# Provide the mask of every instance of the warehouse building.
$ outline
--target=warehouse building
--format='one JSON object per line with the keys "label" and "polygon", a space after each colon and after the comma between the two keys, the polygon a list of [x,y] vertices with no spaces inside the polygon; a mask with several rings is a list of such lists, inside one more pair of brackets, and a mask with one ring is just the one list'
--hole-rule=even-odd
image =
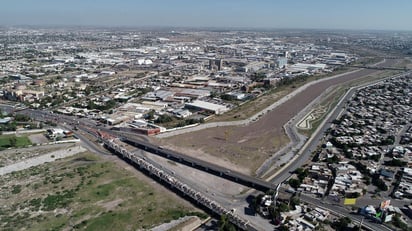
{"label": "warehouse building", "polygon": [[197,110],[201,110],[211,112],[215,114],[222,114],[230,109],[225,106],[204,101],[198,100],[196,100],[190,103],[186,103],[185,106],[188,109]]}

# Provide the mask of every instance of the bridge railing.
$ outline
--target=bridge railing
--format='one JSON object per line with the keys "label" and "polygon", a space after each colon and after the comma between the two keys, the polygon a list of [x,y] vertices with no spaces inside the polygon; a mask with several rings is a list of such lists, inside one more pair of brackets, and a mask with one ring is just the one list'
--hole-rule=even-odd
{"label": "bridge railing", "polygon": [[167,173],[141,158],[130,152],[115,142],[115,139],[111,140],[101,138],[101,141],[110,149],[122,155],[122,157],[131,161],[136,164],[141,168],[146,170],[151,174],[156,176],[156,177],[184,194],[217,214],[221,215],[225,214],[231,222],[241,229],[255,231],[256,229],[249,224],[249,221],[240,217],[218,203],[210,199],[200,192],[194,189]]}

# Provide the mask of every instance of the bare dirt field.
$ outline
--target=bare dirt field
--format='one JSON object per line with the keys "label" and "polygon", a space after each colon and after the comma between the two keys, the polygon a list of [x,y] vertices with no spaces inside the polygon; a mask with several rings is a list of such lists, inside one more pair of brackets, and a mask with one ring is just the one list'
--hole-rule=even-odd
{"label": "bare dirt field", "polygon": [[[201,159],[215,163],[244,173],[253,175],[254,171],[263,163],[263,161],[282,147],[288,139],[284,133],[283,126],[289,120],[308,105],[312,101],[330,86],[361,78],[368,75],[380,73],[377,70],[366,69],[353,73],[342,75],[341,77],[320,82],[310,86],[270,112],[263,116],[257,121],[246,126],[234,127],[217,127],[184,134],[156,141],[172,149],[177,150]],[[384,66],[389,66],[396,62],[396,60],[387,60]]]}
{"label": "bare dirt field", "polygon": [[46,136],[42,133],[38,134],[34,134],[29,136],[28,137],[33,144],[39,144],[48,143],[49,141]]}
{"label": "bare dirt field", "polygon": [[60,150],[66,150],[72,148],[76,146],[76,144],[67,143],[65,144],[56,144],[52,145],[36,146],[26,148],[14,149],[4,150],[0,152],[0,166],[5,166],[10,165],[14,163],[22,161],[39,156],[49,153],[51,153]]}

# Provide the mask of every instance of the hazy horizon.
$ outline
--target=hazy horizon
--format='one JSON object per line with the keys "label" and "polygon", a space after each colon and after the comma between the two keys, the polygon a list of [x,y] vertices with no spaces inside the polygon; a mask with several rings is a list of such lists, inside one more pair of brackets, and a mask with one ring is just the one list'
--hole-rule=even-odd
{"label": "hazy horizon", "polygon": [[87,0],[76,0],[61,2],[50,0],[5,0],[0,9],[0,25],[7,26],[25,25],[32,26],[92,26],[115,27],[158,27],[217,28],[304,29],[349,30],[378,30],[401,31],[412,31],[412,15],[409,11],[412,7],[412,2],[405,0],[387,1],[383,0],[345,1],[335,1],[319,0],[300,2],[296,1],[290,2],[285,1],[267,0],[248,1],[244,0],[223,0],[195,1],[186,0],[164,1],[160,0],[144,1],[121,0],[117,1],[103,0],[99,1]]}

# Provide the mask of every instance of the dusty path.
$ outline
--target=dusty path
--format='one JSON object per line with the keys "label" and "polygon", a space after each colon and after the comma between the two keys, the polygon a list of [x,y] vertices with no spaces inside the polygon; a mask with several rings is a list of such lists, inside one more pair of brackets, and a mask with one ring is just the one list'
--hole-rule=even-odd
{"label": "dusty path", "polygon": [[35,166],[50,162],[63,158],[74,155],[78,153],[86,151],[86,149],[80,146],[76,146],[68,149],[63,149],[55,151],[45,154],[31,158],[26,159],[22,161],[12,164],[0,168],[0,175],[4,175],[12,172],[19,171]]}

